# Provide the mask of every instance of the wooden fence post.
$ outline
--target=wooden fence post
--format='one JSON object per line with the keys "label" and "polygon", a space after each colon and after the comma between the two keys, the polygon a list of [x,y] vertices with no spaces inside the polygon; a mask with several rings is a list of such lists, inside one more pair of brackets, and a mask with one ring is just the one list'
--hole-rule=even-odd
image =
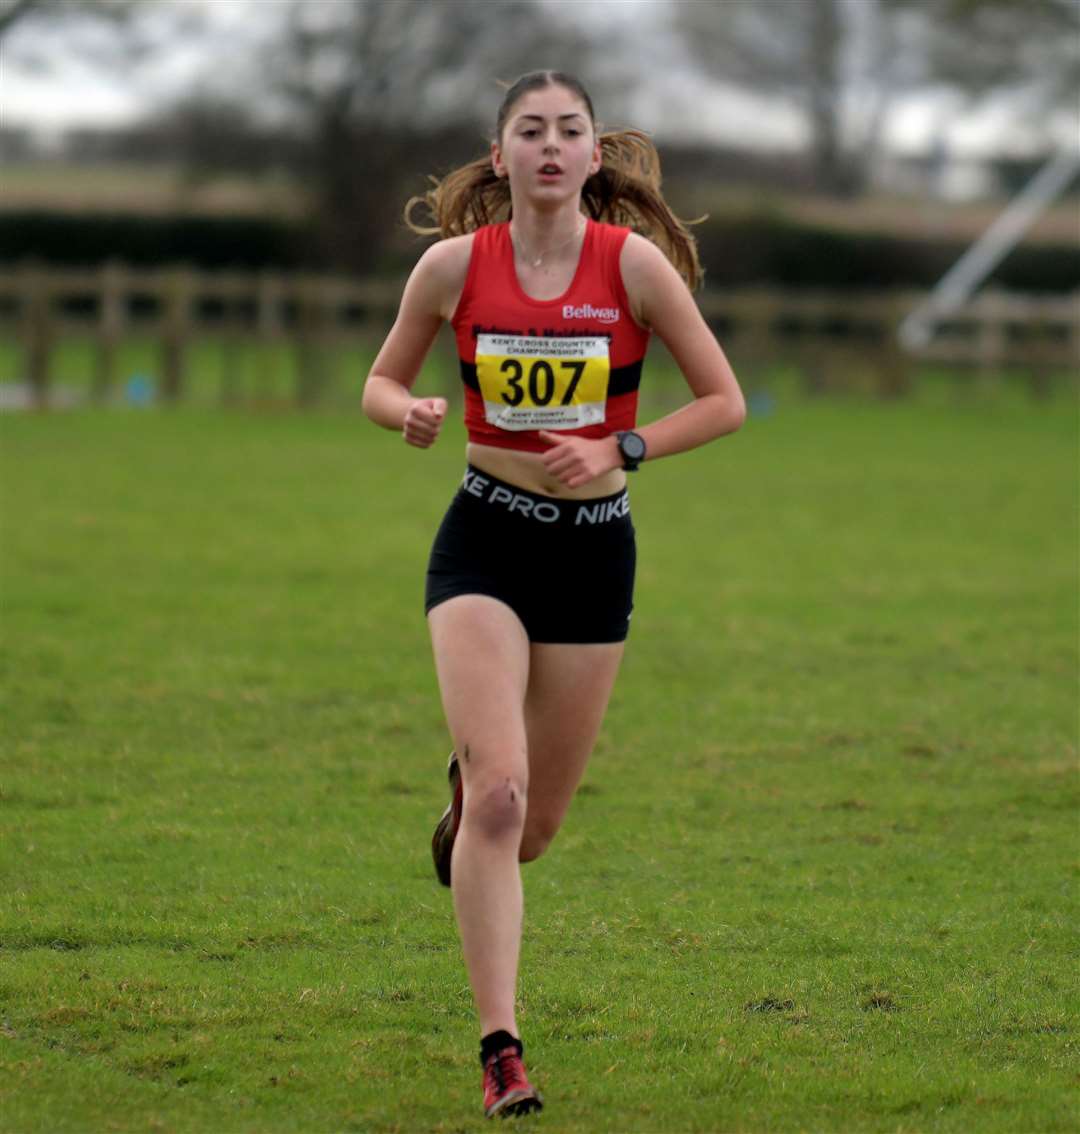
{"label": "wooden fence post", "polygon": [[165,402],[174,403],[179,399],[183,391],[184,373],[184,356],[189,327],[191,298],[194,280],[190,268],[183,267],[171,270],[166,276],[164,292],[165,314],[161,345],[162,377],[161,395]]}
{"label": "wooden fence post", "polygon": [[222,344],[221,355],[222,372],[220,390],[221,404],[225,407],[233,407],[239,404],[243,399],[244,378],[248,356],[244,349],[244,342],[237,331],[227,332]]}
{"label": "wooden fence post", "polygon": [[1080,290],[1073,292],[1067,301],[1071,317],[1066,323],[1066,355],[1074,368],[1080,365]]}
{"label": "wooden fence post", "polygon": [[26,377],[33,405],[39,409],[47,409],[49,404],[50,359],[54,329],[52,323],[51,296],[45,271],[37,261],[29,261],[20,266],[20,290],[22,297],[22,335],[24,342]]}
{"label": "wooden fence post", "polygon": [[[1024,321],[1025,329],[1032,339],[1026,345],[1025,353],[1030,367],[1030,392],[1033,398],[1040,400],[1048,398],[1052,394],[1055,356],[1055,345],[1053,339],[1053,318],[1039,303],[1027,302]],[[1066,344],[1070,341],[1070,330],[1065,330]],[[1074,363],[1078,361],[1074,353]],[[1069,326],[1066,320],[1063,325]]]}
{"label": "wooden fence post", "polygon": [[828,313],[828,304],[823,302],[822,293],[814,292],[800,299],[796,306],[800,315],[812,328],[811,333],[805,336],[800,334],[799,365],[803,379],[804,390],[810,397],[817,397],[836,390],[838,386],[839,355],[834,343],[830,340],[823,328],[825,317]]}
{"label": "wooden fence post", "polygon": [[[763,290],[756,290],[740,297],[736,304],[727,306],[726,311],[729,318],[733,316],[732,352],[739,362],[740,373],[745,373],[748,387],[759,385],[763,374],[776,364],[775,340],[773,326],[777,313],[770,297]],[[715,333],[715,324],[723,313],[719,310],[713,310],[713,328]]]}
{"label": "wooden fence post", "polygon": [[124,266],[114,261],[106,263],[99,274],[99,301],[98,346],[92,389],[92,397],[95,402],[103,402],[108,398],[115,379],[117,350],[124,331],[126,308],[124,300],[126,284],[126,275]]}
{"label": "wooden fence post", "polygon": [[1062,353],[1063,357],[1069,361],[1065,365],[1073,375],[1080,373],[1080,289],[1069,295],[1064,301],[1066,310],[1070,317],[1063,320],[1062,325],[1064,329],[1064,343]]}
{"label": "wooden fence post", "polygon": [[1006,332],[1005,327],[1005,319],[1008,312],[1008,306],[999,291],[989,291],[972,305],[973,311],[978,319],[977,342],[976,350],[979,372],[984,379],[992,372],[1000,369],[1005,351]]}
{"label": "wooden fence post", "polygon": [[300,278],[298,288],[299,312],[297,340],[297,351],[298,363],[295,399],[296,405],[301,408],[311,408],[318,400],[326,384],[326,359],[321,339],[324,328],[326,311],[319,279],[313,276],[307,275]]}
{"label": "wooden fence post", "polygon": [[284,293],[284,282],[279,272],[262,271],[257,278],[255,289],[256,312],[255,317],[255,329],[257,338],[255,390],[256,400],[268,403],[272,400],[273,383],[270,368],[271,362],[277,362],[277,352],[271,349],[282,340],[282,305]]}
{"label": "wooden fence post", "polygon": [[883,317],[881,327],[882,338],[877,347],[878,363],[877,367],[878,393],[882,398],[893,399],[906,396],[911,393],[912,379],[912,363],[902,348],[897,331],[909,308],[908,300],[894,297],[883,306]]}
{"label": "wooden fence post", "polygon": [[222,305],[222,334],[220,346],[221,371],[219,393],[220,402],[223,407],[230,407],[241,403],[244,384],[244,365],[247,360],[244,344],[241,312],[245,295],[250,294],[251,288],[247,284],[247,278],[238,274],[230,273],[218,276],[219,292]]}

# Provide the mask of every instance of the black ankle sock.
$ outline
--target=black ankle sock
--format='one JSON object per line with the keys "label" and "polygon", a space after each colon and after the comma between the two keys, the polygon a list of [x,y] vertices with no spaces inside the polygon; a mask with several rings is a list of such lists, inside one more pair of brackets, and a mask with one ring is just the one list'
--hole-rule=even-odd
{"label": "black ankle sock", "polygon": [[480,1058],[482,1065],[486,1065],[487,1060],[493,1055],[504,1050],[508,1047],[515,1047],[519,1055],[523,1054],[523,1045],[520,1040],[504,1030],[500,1030],[483,1037],[481,1041]]}

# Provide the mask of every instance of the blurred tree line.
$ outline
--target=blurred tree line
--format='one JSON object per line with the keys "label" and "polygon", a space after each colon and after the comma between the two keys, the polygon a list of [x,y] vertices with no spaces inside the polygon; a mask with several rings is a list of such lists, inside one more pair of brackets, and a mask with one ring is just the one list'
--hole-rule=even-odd
{"label": "blurred tree line", "polygon": [[[649,46],[637,41],[632,0],[622,4],[623,19],[595,25],[567,20],[567,5],[556,0],[278,0],[259,35],[237,49],[234,64],[211,75],[171,106],[157,109],[129,141],[147,157],[169,155],[196,176],[285,171],[304,184],[311,205],[303,260],[366,273],[399,269],[409,240],[400,221],[405,199],[424,190],[426,174],[438,174],[485,152],[500,92],[495,79],[508,84],[523,72],[545,65],[584,76],[601,113],[624,104],[649,63]],[[802,190],[852,196],[865,190],[873,162],[880,156],[884,126],[897,100],[915,90],[949,91],[970,104],[1009,93],[1031,123],[1074,100],[1080,73],[1080,0],[672,0],[670,23],[702,77],[768,96],[802,118],[809,142],[801,157],[735,156],[726,164]],[[15,63],[32,38],[20,38],[18,29],[46,28],[53,40],[92,41],[100,52],[115,50],[118,64],[134,68],[175,47],[178,36],[197,35],[201,9],[179,0],[0,0],[0,45]],[[669,183],[701,176],[708,164],[723,178],[722,150],[708,163],[693,151],[662,145]]]}
{"label": "blurred tree line", "polygon": [[691,2],[674,5],[675,19],[703,70],[712,76],[782,100],[806,121],[812,167],[818,187],[842,195],[864,190],[872,164],[880,155],[887,116],[901,97],[917,90],[949,91],[974,103],[1009,91],[1033,129],[1047,112],[1073,106],[1080,79],[1080,2],[1073,0],[734,0]]}

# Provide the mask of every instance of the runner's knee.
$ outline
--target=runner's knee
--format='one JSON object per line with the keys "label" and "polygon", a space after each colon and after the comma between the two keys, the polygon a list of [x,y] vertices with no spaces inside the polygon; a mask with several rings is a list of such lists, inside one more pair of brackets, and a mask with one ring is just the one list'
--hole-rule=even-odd
{"label": "runner's knee", "polygon": [[486,779],[478,784],[470,784],[464,799],[463,821],[484,837],[495,840],[512,837],[520,839],[526,816],[526,790],[519,777],[504,775]]}

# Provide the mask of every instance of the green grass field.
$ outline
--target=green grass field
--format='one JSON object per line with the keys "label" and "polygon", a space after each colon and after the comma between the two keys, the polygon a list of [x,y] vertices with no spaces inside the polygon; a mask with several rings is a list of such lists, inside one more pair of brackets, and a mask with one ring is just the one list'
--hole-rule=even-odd
{"label": "green grass field", "polygon": [[[641,556],[634,629],[604,734],[569,820],[547,857],[528,867],[520,1018],[532,1072],[549,1105],[530,1126],[555,1132],[1074,1131],[1078,1121],[1077,418],[1071,395],[1039,404],[1001,390],[965,399],[781,401],[733,438],[642,470],[631,488]],[[423,565],[432,534],[462,468],[463,431],[455,424],[434,451],[414,452],[353,413],[228,413],[190,407],[173,412],[97,411],[2,418],[3,754],[0,788],[0,1126],[5,1131],[481,1131],[475,1028],[448,895],[432,878],[427,839],[445,803],[445,737],[421,608]]]}

